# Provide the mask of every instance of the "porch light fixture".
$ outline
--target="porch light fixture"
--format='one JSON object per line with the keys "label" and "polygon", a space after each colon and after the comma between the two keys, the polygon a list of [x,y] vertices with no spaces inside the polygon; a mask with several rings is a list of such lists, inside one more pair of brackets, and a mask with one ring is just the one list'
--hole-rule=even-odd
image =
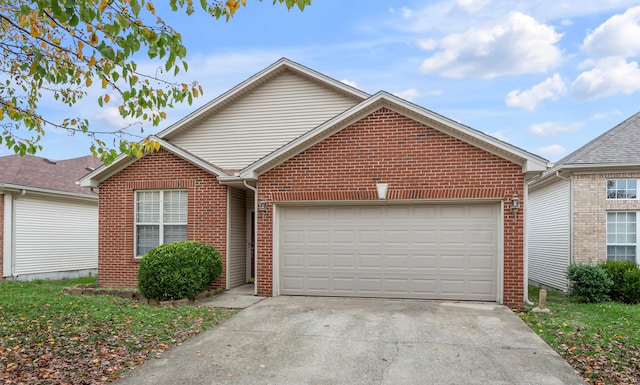
{"label": "porch light fixture", "polygon": [[514,218],[514,223],[517,219],[517,212],[520,207],[520,200],[515,193],[514,195],[513,193],[510,203],[510,208]]}
{"label": "porch light fixture", "polygon": [[375,185],[377,190],[378,199],[382,200],[386,199],[386,197],[388,189],[388,184],[386,183],[379,183]]}

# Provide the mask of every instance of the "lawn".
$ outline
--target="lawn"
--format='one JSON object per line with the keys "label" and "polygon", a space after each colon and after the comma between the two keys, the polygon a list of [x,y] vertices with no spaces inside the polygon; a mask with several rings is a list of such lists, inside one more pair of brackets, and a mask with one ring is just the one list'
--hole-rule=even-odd
{"label": "lawn", "polygon": [[81,280],[20,282],[9,281],[0,283],[0,384],[103,384],[119,377],[122,372],[133,369],[148,359],[161,356],[163,351],[221,322],[236,313],[231,310],[189,306],[175,307],[154,307],[140,304],[133,300],[107,296],[74,296],[62,294],[61,289],[80,283],[92,283],[96,280],[90,278]]}
{"label": "lawn", "polygon": [[[640,306],[627,305],[610,302],[598,304],[583,304],[574,302],[567,296],[557,292],[548,292],[547,307],[552,310],[550,314],[523,312],[519,313],[522,319],[584,377],[586,382],[597,384],[640,384]],[[530,298],[537,304],[539,290],[530,289]]]}

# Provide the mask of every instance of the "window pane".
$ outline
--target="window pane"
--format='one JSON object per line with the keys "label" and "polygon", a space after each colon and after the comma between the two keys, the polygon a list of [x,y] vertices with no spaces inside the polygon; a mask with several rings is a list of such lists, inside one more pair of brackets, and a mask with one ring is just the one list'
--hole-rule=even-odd
{"label": "window pane", "polygon": [[136,236],[136,240],[137,248],[136,252],[137,256],[142,256],[148,252],[152,248],[159,245],[159,225],[137,225],[136,228],[137,233]]}
{"label": "window pane", "polygon": [[136,210],[137,214],[136,221],[144,223],[159,223],[159,213],[160,191],[140,191],[136,193],[137,201],[137,205]]}
{"label": "window pane", "polygon": [[187,191],[164,191],[164,200],[163,221],[166,223],[187,223]]}
{"label": "window pane", "polygon": [[637,179],[615,179],[613,180],[607,180],[607,199],[637,199]]}
{"label": "window pane", "polygon": [[626,260],[634,262],[636,261],[636,246],[607,246],[607,258],[610,260]]}
{"label": "window pane", "polygon": [[183,241],[187,240],[187,225],[164,225],[164,235],[163,244],[166,244],[179,241]]}

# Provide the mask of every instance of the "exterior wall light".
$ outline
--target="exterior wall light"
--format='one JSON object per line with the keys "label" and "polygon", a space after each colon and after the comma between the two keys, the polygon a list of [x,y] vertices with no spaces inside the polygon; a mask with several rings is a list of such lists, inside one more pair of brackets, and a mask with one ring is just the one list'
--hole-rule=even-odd
{"label": "exterior wall light", "polygon": [[517,219],[517,214],[518,210],[520,207],[520,200],[515,193],[514,195],[513,193],[510,203],[510,208],[512,212],[514,219],[514,223]]}

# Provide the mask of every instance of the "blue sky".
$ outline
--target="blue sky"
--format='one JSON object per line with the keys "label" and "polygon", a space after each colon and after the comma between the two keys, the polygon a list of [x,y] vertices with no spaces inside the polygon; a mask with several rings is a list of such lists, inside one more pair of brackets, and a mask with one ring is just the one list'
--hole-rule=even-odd
{"label": "blue sky", "polygon": [[[155,128],[145,127],[145,134],[155,133],[282,57],[287,58],[370,93],[385,90],[431,110],[553,161],[559,159],[640,110],[640,0],[569,0],[507,1],[503,0],[379,1],[316,0],[303,13],[264,1],[247,0],[247,8],[241,8],[229,23],[200,14],[189,16],[168,13],[162,17],[181,32],[188,51],[189,72],[178,80],[199,80],[206,92],[193,106],[183,105],[168,112],[168,121]],[[44,150],[37,155],[55,159],[65,159],[88,154],[89,141],[80,135],[70,136],[63,132],[50,129],[42,142]],[[115,129],[123,126],[113,103],[100,110],[94,96],[90,96],[72,110],[84,112],[96,130]],[[152,71],[161,65],[140,59],[140,66]],[[58,115],[70,110],[59,109]]]}

